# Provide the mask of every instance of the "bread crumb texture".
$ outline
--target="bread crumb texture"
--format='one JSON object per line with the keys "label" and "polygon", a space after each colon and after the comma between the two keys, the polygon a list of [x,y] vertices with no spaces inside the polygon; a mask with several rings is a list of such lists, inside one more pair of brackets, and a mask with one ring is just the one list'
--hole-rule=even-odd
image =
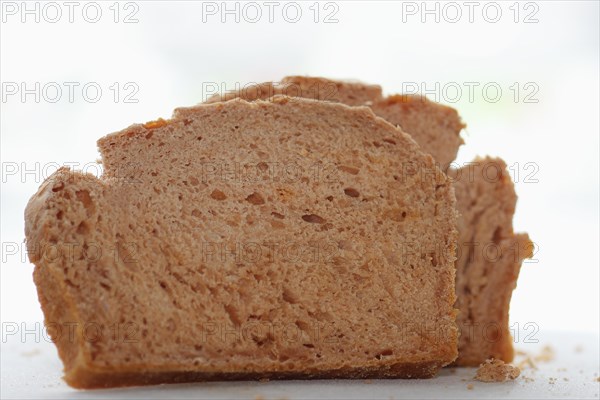
{"label": "bread crumb texture", "polygon": [[480,365],[476,373],[475,379],[482,382],[503,382],[516,379],[520,374],[520,368],[507,364],[500,360],[494,359],[489,359]]}

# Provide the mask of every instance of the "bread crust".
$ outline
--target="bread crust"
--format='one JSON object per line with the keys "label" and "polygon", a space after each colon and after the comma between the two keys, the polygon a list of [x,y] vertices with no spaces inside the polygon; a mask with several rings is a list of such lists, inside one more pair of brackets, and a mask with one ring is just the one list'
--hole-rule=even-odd
{"label": "bread crust", "polygon": [[168,383],[182,383],[220,381],[308,380],[319,379],[428,379],[434,377],[441,367],[440,363],[407,363],[373,367],[369,368],[351,367],[325,371],[308,371],[262,372],[258,373],[252,372],[225,372],[185,371],[133,371],[129,372],[106,370],[97,370],[76,366],[67,373],[65,379],[70,386],[81,389],[94,389],[116,387],[150,385]]}

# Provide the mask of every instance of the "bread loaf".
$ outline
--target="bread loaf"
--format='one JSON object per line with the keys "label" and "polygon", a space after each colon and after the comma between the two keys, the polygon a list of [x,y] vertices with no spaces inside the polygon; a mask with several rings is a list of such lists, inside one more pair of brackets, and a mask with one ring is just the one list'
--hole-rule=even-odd
{"label": "bread loaf", "polygon": [[25,210],[25,227],[30,259],[35,264],[34,277],[45,319],[65,367],[65,379],[71,386],[83,388],[224,379],[291,378],[426,378],[457,358],[455,295],[456,206],[451,182],[409,136],[365,108],[277,96],[268,102],[235,100],[175,110],[173,118],[131,127],[98,140],[104,171],[100,178],[62,168],[43,183]]}

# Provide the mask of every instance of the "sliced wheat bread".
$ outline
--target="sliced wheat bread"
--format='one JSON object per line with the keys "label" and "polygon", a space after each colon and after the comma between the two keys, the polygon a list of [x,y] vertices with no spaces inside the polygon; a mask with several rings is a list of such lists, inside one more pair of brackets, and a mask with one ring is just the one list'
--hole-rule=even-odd
{"label": "sliced wheat bread", "polygon": [[[516,202],[516,193],[501,159],[480,159],[461,169],[452,169],[449,173],[460,180],[456,184],[457,206],[461,216],[459,229],[462,248],[468,253],[468,241],[476,241],[479,247],[477,256],[470,258],[463,252],[457,264],[457,306],[461,312],[457,318],[461,332],[457,365],[477,366],[489,358],[496,358],[510,363],[513,356],[513,349],[508,326],[509,303],[523,259],[530,256],[531,242],[526,234],[514,235],[512,227],[512,219]],[[399,125],[418,142],[425,152],[440,157],[440,164],[447,165],[454,160],[458,147],[462,143],[458,134],[464,126],[455,110],[414,96],[390,96],[383,99],[380,86],[318,78],[293,76],[284,78],[280,84],[267,83],[249,87],[245,90],[226,94],[226,98],[244,97],[249,99],[264,98],[273,93],[281,93],[354,105],[369,104],[375,113],[394,124]],[[488,251],[493,251],[492,231],[497,228],[504,235],[500,242],[501,256],[492,263],[481,254],[485,246]],[[492,181],[484,179],[483,173],[493,173],[496,169],[504,171],[500,180]],[[484,280],[490,280],[482,292],[481,285]],[[220,96],[214,96],[210,101],[218,101]],[[481,212],[481,208],[498,211]]]}
{"label": "sliced wheat bread", "polygon": [[133,126],[98,140],[105,172],[100,179],[63,168],[43,183],[26,208],[25,226],[30,258],[35,264],[34,278],[46,321],[64,364],[67,382],[74,387],[97,387],[222,379],[290,378],[429,377],[456,358],[458,331],[455,324],[455,283],[456,210],[452,184],[410,137],[363,107],[278,97],[266,102],[237,100],[176,110],[172,119]]}
{"label": "sliced wheat bread", "polygon": [[532,256],[532,244],[527,234],[514,234],[512,221],[515,210],[517,198],[511,178],[506,169],[506,164],[501,159],[488,157],[476,159],[468,165],[460,169],[452,169],[447,173],[453,178],[459,214],[459,235],[456,288],[457,294],[457,306],[460,310],[457,320],[461,333],[459,343],[459,356],[455,364],[465,366],[476,366],[492,358],[508,362],[513,360],[513,350],[512,339],[509,329],[509,306],[523,260]]}
{"label": "sliced wheat bread", "polygon": [[317,77],[290,76],[284,78],[278,83],[268,82],[247,86],[236,91],[215,95],[208,99],[207,104],[239,97],[250,101],[258,99],[267,99],[274,95],[282,95],[342,103],[353,106],[367,105],[372,108],[373,112],[393,124],[401,127],[403,131],[408,132],[424,151],[432,155],[442,169],[446,169],[451,162],[455,160],[459,148],[463,141],[460,135],[461,130],[465,127],[455,109],[428,100],[425,96],[411,95],[394,95],[383,98],[381,87],[377,85],[371,85],[358,82],[340,81]]}

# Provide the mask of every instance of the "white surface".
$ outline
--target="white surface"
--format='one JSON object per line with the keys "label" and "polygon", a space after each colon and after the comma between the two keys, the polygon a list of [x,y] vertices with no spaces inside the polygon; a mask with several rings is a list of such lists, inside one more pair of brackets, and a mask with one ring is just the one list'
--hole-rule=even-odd
{"label": "white surface", "polygon": [[[540,333],[534,339],[540,343],[518,343],[516,348],[529,354],[532,358],[541,353],[543,347],[550,346],[555,352],[554,360],[547,362],[536,362],[537,370],[526,367],[516,381],[501,383],[482,383],[472,379],[475,374],[475,368],[443,369],[437,378],[425,380],[347,380],[244,382],[218,382],[84,391],[70,389],[62,379],[62,365],[51,342],[22,341],[18,335],[8,337],[7,343],[2,344],[1,375],[2,399],[252,399],[385,399],[424,398],[529,399],[566,398],[589,399],[599,398],[600,384],[597,380],[600,366],[599,359],[598,336],[572,333]],[[474,385],[472,391],[467,388],[468,384]],[[519,362],[523,357],[519,355],[515,361]]]}

